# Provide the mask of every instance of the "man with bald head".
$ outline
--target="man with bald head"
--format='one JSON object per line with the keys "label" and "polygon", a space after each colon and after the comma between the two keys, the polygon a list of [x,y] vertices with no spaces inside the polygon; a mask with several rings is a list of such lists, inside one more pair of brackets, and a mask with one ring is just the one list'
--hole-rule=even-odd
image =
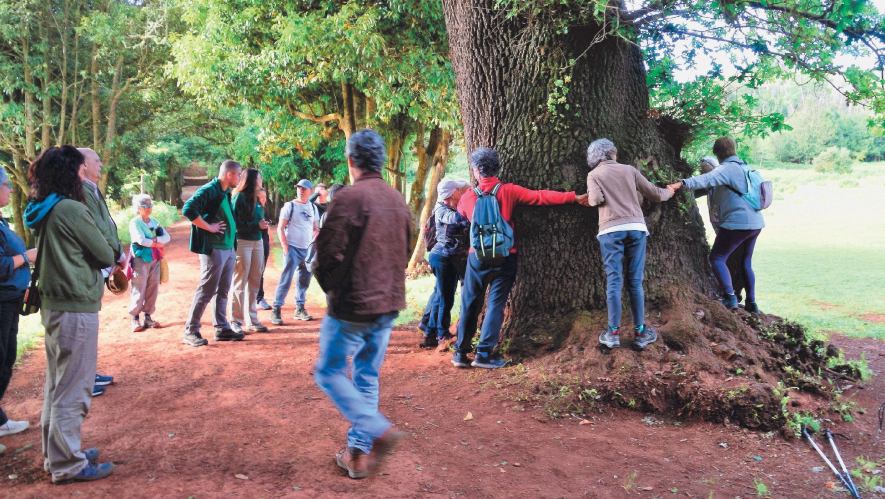
{"label": "man with bald head", "polygon": [[[125,256],[122,251],[122,247],[118,237],[116,224],[111,217],[106,203],[98,187],[103,165],[99,156],[95,151],[89,148],[77,148],[84,155],[85,172],[85,179],[83,183],[83,202],[89,210],[98,228],[113,251],[115,260],[121,265]],[[98,396],[104,393],[104,386],[112,384],[113,377],[97,374],[93,391],[93,396]],[[107,278],[114,269],[114,267],[101,270],[103,277]]]}

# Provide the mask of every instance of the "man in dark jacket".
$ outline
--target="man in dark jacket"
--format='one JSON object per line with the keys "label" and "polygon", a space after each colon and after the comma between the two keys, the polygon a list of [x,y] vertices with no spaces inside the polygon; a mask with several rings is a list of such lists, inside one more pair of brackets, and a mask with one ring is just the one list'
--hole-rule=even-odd
{"label": "man in dark jacket", "polygon": [[184,343],[193,346],[201,346],[209,343],[200,335],[200,322],[205,309],[211,300],[213,309],[213,324],[216,328],[215,341],[240,341],[245,333],[233,331],[227,319],[227,301],[236,259],[236,226],[234,221],[230,190],[237,185],[242,173],[242,166],[235,161],[227,160],[220,165],[218,177],[202,187],[185,203],[182,212],[192,223],[189,250],[199,255],[201,278],[195,293],[185,328]]}
{"label": "man in dark jacket", "polygon": [[[376,467],[401,436],[378,410],[378,375],[387,349],[391,329],[399,311],[405,308],[405,272],[410,254],[411,214],[401,194],[386,183],[380,173],[384,165],[384,142],[374,130],[361,130],[348,139],[345,152],[353,185],[337,193],[329,206],[325,223],[316,241],[317,255],[313,270],[318,282],[327,295],[327,315],[323,318],[320,333],[319,354],[314,373],[315,381],[353,425],[347,434],[347,448],[336,455],[336,463],[346,470],[351,478],[365,478],[370,464]],[[349,377],[347,357],[352,355],[353,380]]]}

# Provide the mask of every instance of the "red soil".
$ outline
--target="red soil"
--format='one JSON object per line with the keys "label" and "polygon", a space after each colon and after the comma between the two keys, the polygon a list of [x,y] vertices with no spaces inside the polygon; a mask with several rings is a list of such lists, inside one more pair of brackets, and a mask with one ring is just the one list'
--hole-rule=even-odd
{"label": "red soil", "polygon": [[[814,474],[812,467],[825,466],[803,441],[786,441],[729,426],[674,421],[662,416],[643,422],[647,414],[607,407],[583,425],[578,418],[550,420],[541,408],[510,400],[494,385],[512,380],[510,371],[455,370],[444,354],[417,349],[419,336],[411,326],[394,331],[381,377],[381,409],[399,429],[411,432],[388,462],[385,473],[354,482],[334,464],[334,453],[343,447],[348,424],[314,384],[311,372],[316,358],[319,321],[286,324],[238,343],[214,343],[198,349],[182,344],[183,325],[198,275],[198,258],[187,251],[187,226],[181,222],[170,229],[173,239],[168,252],[172,281],[162,286],[156,319],[164,324],[163,329],[130,333],[126,313],[128,296],[105,296],[101,319],[99,371],[117,377],[104,396],[95,399],[83,429],[84,447],[99,446],[103,458],[118,464],[115,474],[100,482],[54,486],[43,472],[39,424],[45,364],[41,348],[29,354],[17,369],[2,406],[11,417],[29,419],[30,430],[1,440],[9,448],[0,458],[1,496],[8,498],[41,498],[73,495],[87,497],[196,497],[389,497],[548,498],[571,497],[755,497],[754,478],[764,482],[773,497],[838,497],[825,483],[837,480],[827,470]],[[851,388],[842,397],[868,409],[851,424],[832,423],[854,441],[838,443],[850,467],[859,454],[877,460],[885,455],[883,440],[877,436],[876,409],[885,397],[885,386],[878,380],[885,363],[880,340],[838,338],[850,358],[865,350],[877,375],[861,389]],[[273,292],[279,273],[273,266],[267,270],[268,289]],[[284,319],[293,316],[291,301],[284,309]],[[318,319],[323,309],[308,309]],[[463,421],[469,411],[474,419]]]}

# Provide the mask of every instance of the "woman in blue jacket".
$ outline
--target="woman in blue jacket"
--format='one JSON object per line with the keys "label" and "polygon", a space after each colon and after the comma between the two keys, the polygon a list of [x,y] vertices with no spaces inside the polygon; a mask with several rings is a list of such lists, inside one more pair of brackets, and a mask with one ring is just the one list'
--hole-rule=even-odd
{"label": "woman in blue jacket", "polygon": [[669,186],[676,189],[685,187],[693,191],[718,187],[725,187],[716,190],[715,195],[708,198],[712,208],[718,212],[719,228],[709,258],[715,277],[724,291],[722,302],[728,309],[736,309],[739,304],[727,264],[728,257],[741,246],[745,248],[742,266],[746,295],[744,307],[750,313],[760,313],[755,298],[755,275],[752,268],[752,258],[756,241],[761,231],[765,226],[762,213],[754,209],[742,196],[748,189],[748,183],[743,167],[744,163],[736,154],[736,145],[734,139],[727,137],[721,137],[714,142],[713,152],[721,164],[708,173],[687,179]]}

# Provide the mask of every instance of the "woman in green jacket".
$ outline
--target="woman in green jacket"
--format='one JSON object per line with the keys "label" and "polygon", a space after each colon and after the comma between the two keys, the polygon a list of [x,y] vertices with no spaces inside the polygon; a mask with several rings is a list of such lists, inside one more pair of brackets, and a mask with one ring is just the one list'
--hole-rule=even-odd
{"label": "woman in green jacket", "polygon": [[[249,168],[244,173],[237,187],[233,192],[234,218],[236,225],[236,260],[233,279],[232,300],[232,328],[236,331],[265,332],[269,329],[258,321],[256,298],[264,267],[264,247],[261,232],[269,226],[264,217],[263,210],[258,198],[262,183],[260,172],[254,168]],[[243,311],[248,306],[248,319]]]}
{"label": "woman in green jacket", "polygon": [[84,157],[75,147],[65,145],[44,150],[28,168],[28,179],[30,184],[29,203],[25,211],[25,225],[33,231],[37,241],[38,288],[42,302],[40,313],[44,329],[47,370],[41,421],[43,432],[43,456],[54,483],[98,480],[111,474],[115,468],[112,463],[95,464],[100,452],[96,449],[81,450],[81,426],[90,409],[97,359],[98,317],[104,285],[101,269],[115,265],[114,252],[96,225],[90,211],[81,201],[85,170]]}

